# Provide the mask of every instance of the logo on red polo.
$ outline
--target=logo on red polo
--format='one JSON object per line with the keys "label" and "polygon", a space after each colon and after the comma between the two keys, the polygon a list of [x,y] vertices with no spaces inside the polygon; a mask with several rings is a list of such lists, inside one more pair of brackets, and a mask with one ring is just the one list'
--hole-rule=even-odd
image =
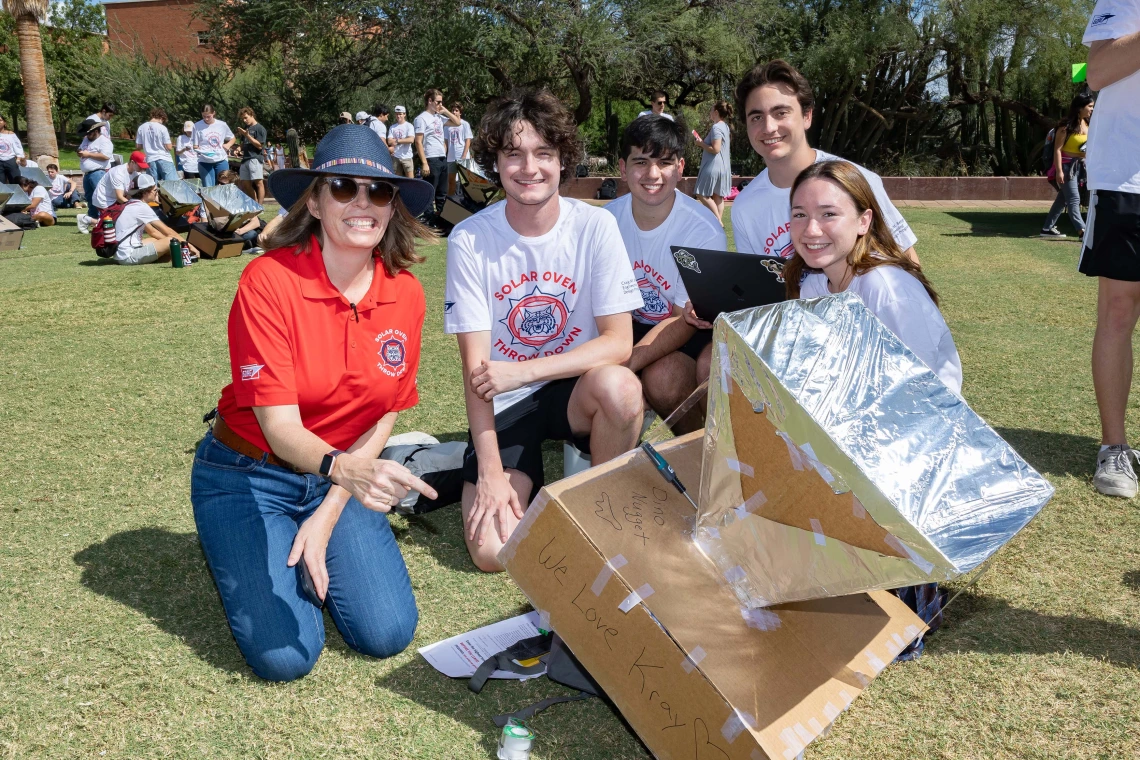
{"label": "logo on red polo", "polygon": [[259,379],[260,370],[265,366],[264,364],[253,364],[241,365],[241,380],[244,381],[255,380]]}
{"label": "logo on red polo", "polygon": [[378,354],[381,359],[377,366],[385,374],[391,377],[400,377],[407,371],[406,352],[407,334],[397,329],[391,328],[378,334],[376,341],[380,347]]}
{"label": "logo on red polo", "polygon": [[512,335],[512,345],[519,344],[531,348],[539,348],[556,338],[563,332],[572,313],[565,302],[565,293],[554,295],[545,293],[536,285],[531,293],[519,299],[508,298],[510,310],[506,318],[498,321],[504,324]]}

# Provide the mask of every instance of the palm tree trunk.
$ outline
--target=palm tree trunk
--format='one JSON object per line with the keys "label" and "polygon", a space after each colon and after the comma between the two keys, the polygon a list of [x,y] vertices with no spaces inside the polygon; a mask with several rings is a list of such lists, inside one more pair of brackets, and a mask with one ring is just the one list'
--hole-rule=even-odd
{"label": "palm tree trunk", "polygon": [[33,15],[20,15],[16,19],[21,75],[24,84],[29,158],[34,161],[39,155],[47,155],[58,160],[58,150],[53,122],[38,20]]}

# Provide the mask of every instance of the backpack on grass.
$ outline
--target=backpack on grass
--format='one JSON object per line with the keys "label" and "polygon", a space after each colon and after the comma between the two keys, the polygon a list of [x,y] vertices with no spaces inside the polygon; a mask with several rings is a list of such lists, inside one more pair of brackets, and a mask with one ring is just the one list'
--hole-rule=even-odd
{"label": "backpack on grass", "polygon": [[94,225],[91,230],[90,237],[91,246],[99,258],[112,258],[116,253],[118,246],[116,227],[116,222],[125,209],[127,204],[123,203],[115,203],[101,211]]}

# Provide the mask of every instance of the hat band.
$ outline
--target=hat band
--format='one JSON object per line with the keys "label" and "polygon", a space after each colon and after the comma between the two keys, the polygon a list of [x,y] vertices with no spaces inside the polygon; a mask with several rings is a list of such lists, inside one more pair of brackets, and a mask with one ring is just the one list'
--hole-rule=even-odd
{"label": "hat band", "polygon": [[390,169],[379,162],[367,159],[359,158],[339,158],[322,163],[312,169],[312,171],[320,171],[335,166],[350,164],[362,164],[379,170],[387,174],[394,174]]}

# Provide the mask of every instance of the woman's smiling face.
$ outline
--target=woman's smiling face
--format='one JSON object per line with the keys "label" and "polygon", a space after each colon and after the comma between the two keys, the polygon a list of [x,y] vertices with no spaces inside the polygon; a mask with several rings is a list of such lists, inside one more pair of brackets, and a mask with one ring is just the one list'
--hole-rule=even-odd
{"label": "woman's smiling face", "polygon": [[322,231],[325,238],[324,246],[332,245],[337,248],[350,249],[375,249],[382,239],[392,215],[392,205],[377,206],[368,198],[368,186],[375,178],[356,177],[357,191],[353,199],[347,202],[341,202],[332,197],[329,187],[323,180],[318,192],[309,198],[308,205],[310,213],[321,220]]}

